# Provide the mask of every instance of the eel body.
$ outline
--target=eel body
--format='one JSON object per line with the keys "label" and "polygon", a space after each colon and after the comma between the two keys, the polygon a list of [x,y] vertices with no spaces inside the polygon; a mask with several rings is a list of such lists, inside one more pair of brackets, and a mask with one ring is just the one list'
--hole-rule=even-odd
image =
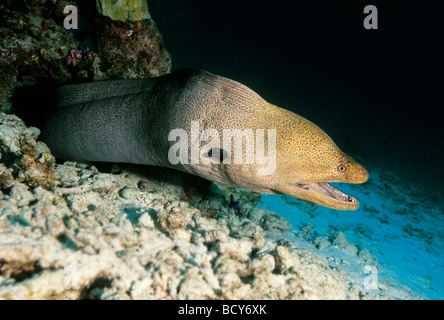
{"label": "eel body", "polygon": [[[368,174],[364,167],[340,150],[328,135],[317,126],[303,117],[267,102],[251,89],[235,81],[202,71],[183,69],[158,78],[104,81],[64,86],[58,89],[55,96],[55,107],[43,128],[43,138],[57,158],[77,161],[130,163],[168,167],[176,169],[226,185],[245,188],[256,192],[272,194],[286,194],[313,203],[336,209],[353,210],[358,209],[359,201],[331,186],[328,182],[362,183],[367,180]],[[235,139],[241,144],[242,151],[237,152]]]}

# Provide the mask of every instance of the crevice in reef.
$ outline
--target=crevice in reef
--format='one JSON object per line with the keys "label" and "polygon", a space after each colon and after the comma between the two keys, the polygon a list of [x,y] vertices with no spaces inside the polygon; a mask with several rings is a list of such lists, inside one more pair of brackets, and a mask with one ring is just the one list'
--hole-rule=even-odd
{"label": "crevice in reef", "polygon": [[88,287],[85,287],[81,290],[80,295],[80,299],[89,299],[93,300],[99,298],[103,292],[105,288],[110,288],[112,285],[113,280],[102,276],[98,276]]}
{"label": "crevice in reef", "polygon": [[17,282],[22,282],[33,277],[35,275],[39,273],[43,270],[40,266],[37,261],[30,262],[23,264],[19,262],[0,262],[0,268],[1,274],[8,278],[12,278]]}

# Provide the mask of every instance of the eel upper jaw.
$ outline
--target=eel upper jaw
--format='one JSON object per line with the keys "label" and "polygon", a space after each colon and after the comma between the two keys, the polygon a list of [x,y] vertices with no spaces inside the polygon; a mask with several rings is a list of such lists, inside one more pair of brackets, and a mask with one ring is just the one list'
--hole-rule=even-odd
{"label": "eel upper jaw", "polygon": [[358,207],[359,203],[358,199],[341,191],[333,186],[326,182],[319,182],[315,183],[301,184],[296,184],[296,187],[302,191],[303,190],[306,192],[312,192],[316,193],[319,197],[323,198],[329,202],[342,203],[344,207],[350,205],[350,208],[354,207],[354,209]]}

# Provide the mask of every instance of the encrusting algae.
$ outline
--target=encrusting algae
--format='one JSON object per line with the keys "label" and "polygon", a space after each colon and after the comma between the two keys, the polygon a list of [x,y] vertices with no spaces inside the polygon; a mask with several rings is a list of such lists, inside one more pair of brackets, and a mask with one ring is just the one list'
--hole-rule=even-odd
{"label": "encrusting algae", "polygon": [[128,20],[133,22],[140,21],[146,19],[150,19],[151,17],[148,10],[148,4],[146,0],[96,0],[97,8],[99,12],[103,15],[108,17],[116,21],[121,21],[123,22]]}

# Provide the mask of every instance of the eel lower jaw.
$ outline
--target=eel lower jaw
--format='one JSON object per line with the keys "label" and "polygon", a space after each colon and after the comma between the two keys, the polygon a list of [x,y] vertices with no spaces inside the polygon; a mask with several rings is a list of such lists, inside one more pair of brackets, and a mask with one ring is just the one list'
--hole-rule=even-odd
{"label": "eel lower jaw", "polygon": [[338,189],[326,182],[317,182],[319,183],[301,184],[296,184],[296,187],[305,190],[314,192],[322,196],[327,197],[331,199],[343,202],[348,203],[352,202],[359,203],[358,199],[350,195],[344,193]]}

